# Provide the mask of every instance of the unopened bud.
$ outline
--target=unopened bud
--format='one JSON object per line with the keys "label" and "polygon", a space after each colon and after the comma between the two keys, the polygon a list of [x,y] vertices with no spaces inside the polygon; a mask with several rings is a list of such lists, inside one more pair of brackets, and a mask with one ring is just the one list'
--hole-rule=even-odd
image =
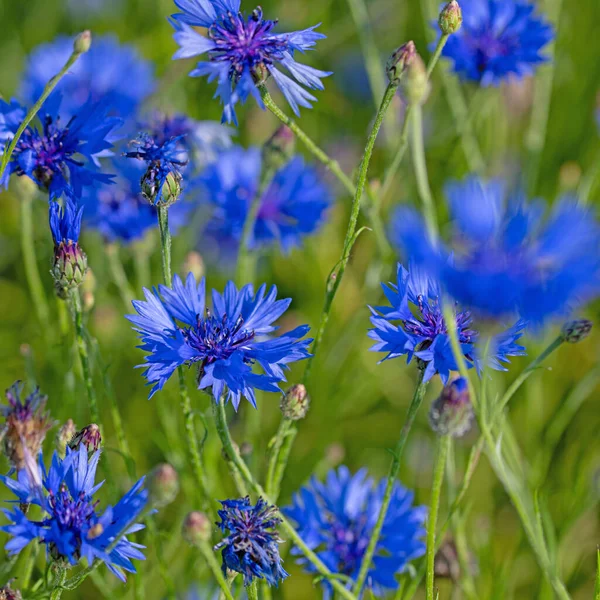
{"label": "unopened bud", "polygon": [[76,433],[69,443],[69,447],[73,450],[78,450],[81,444],[83,444],[89,452],[98,450],[102,443],[102,439],[99,427],[95,424],[90,424]]}
{"label": "unopened bud", "polygon": [[141,179],[141,187],[142,195],[154,206],[170,206],[177,201],[181,194],[182,188],[181,184],[182,180],[181,174],[175,171],[169,172],[160,188],[160,181],[158,177],[157,169],[155,165],[151,165]]}
{"label": "unopened bud", "polygon": [[450,35],[456,33],[461,27],[463,18],[461,8],[459,4],[456,0],[451,0],[442,10],[439,15],[438,24],[443,35]]}
{"label": "unopened bud", "polygon": [[77,433],[76,425],[72,419],[68,419],[62,426],[59,430],[56,437],[56,448],[59,455],[64,458],[66,452],[66,448]]}
{"label": "unopened bud", "polygon": [[588,337],[592,330],[593,324],[590,320],[584,319],[580,319],[565,323],[562,328],[562,336],[564,341],[568,343],[577,343]]}
{"label": "unopened bud", "polygon": [[212,526],[210,521],[206,514],[198,511],[189,512],[183,523],[182,530],[182,536],[188,543],[195,546],[210,541]]}
{"label": "unopened bud", "polygon": [[55,249],[54,264],[51,272],[55,283],[55,289],[59,298],[66,299],[70,290],[75,289],[80,286],[83,282],[87,272],[87,256],[78,243],[70,240],[69,241],[60,243]]}
{"label": "unopened bud", "polygon": [[183,273],[192,273],[197,281],[198,281],[204,276],[205,272],[205,264],[201,254],[195,251],[191,251],[186,257],[183,267]]}
{"label": "unopened bud", "polygon": [[300,420],[306,417],[310,403],[310,399],[304,385],[300,384],[296,384],[290,388],[282,395],[280,403],[280,408],[283,414],[284,418],[294,421]]}
{"label": "unopened bud", "polygon": [[177,472],[170,464],[163,463],[156,466],[148,475],[146,481],[146,488],[149,493],[149,500],[151,505],[159,508],[167,505],[174,501],[179,491],[179,478]]}
{"label": "unopened bud", "polygon": [[389,58],[386,64],[386,71],[388,78],[391,83],[399,83],[401,77],[404,73],[408,65],[416,55],[416,48],[413,41],[409,41],[395,50]]}
{"label": "unopened bud", "polygon": [[432,428],[438,435],[449,435],[456,438],[461,437],[470,430],[473,418],[473,411],[470,399],[467,381],[462,377],[453,381],[445,386],[437,400],[433,402],[429,414],[429,421]]}
{"label": "unopened bud", "polygon": [[405,75],[401,80],[401,89],[404,98],[409,105],[422,104],[424,103],[429,92],[429,84],[426,66],[420,56],[417,52],[408,63],[405,69]]}
{"label": "unopened bud", "polygon": [[265,170],[277,171],[289,162],[294,155],[295,147],[295,134],[286,126],[282,124],[275,132],[263,147],[263,159]]}
{"label": "unopened bud", "polygon": [[82,54],[87,53],[90,49],[92,41],[92,33],[88,30],[86,30],[81,33],[77,35],[74,41],[73,45],[73,49],[74,53],[79,55]]}

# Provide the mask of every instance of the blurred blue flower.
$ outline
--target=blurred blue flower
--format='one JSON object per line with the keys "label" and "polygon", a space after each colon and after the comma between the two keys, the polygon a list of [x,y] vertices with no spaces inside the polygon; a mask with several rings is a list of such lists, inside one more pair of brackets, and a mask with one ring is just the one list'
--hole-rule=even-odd
{"label": "blurred blue flower", "polygon": [[510,76],[522,77],[533,73],[535,66],[547,60],[540,52],[554,37],[553,28],[542,18],[534,15],[535,4],[517,0],[460,0],[463,17],[462,27],[449,37],[443,50],[443,55],[454,62],[454,69],[462,78],[479,82],[483,86],[496,85]]}
{"label": "blurred blue flower", "polygon": [[124,571],[136,572],[131,559],[144,560],[140,545],[129,541],[126,536],[144,527],[133,522],[140,516],[147,502],[147,492],[141,489],[143,478],[113,507],[108,506],[102,514],[93,496],[101,486],[94,483],[100,452],[96,451],[89,457],[85,446],[81,445],[77,452],[67,448],[67,456],[62,460],[55,452],[49,472],[46,470],[40,453],[39,466],[29,454],[26,468],[19,471],[17,480],[1,475],[0,480],[15,494],[21,504],[36,504],[45,514],[41,520],[30,520],[20,507],[2,511],[11,523],[0,528],[13,538],[4,546],[10,555],[18,554],[32,541],[37,539],[46,546],[51,557],[56,560],[61,559],[74,566],[84,557],[90,566],[94,560],[101,560],[120,579],[125,581]]}
{"label": "blurred blue flower", "polygon": [[281,521],[277,516],[277,507],[269,505],[260,497],[255,505],[251,504],[249,497],[239,499],[221,501],[223,508],[217,512],[221,520],[217,524],[227,536],[215,546],[215,550],[222,549],[222,570],[226,576],[229,569],[242,574],[247,587],[255,578],[264,579],[270,586],[278,586],[279,581],[285,579],[289,574],[283,569],[278,546],[282,541],[275,529]]}
{"label": "blurred blue flower", "polygon": [[[443,314],[440,285],[413,264],[408,272],[400,263],[397,272],[397,284],[382,285],[383,291],[391,306],[378,306],[372,309],[371,322],[374,328],[367,335],[377,343],[370,350],[388,353],[382,361],[406,355],[408,364],[415,355],[424,368],[423,380],[428,381],[437,373],[445,385],[448,381],[451,371],[459,371],[453,354],[445,320]],[[508,357],[525,355],[524,347],[518,344],[526,325],[525,321],[520,320],[511,328],[492,339],[488,353],[487,365],[497,370],[506,370],[501,363],[509,361]],[[472,312],[455,307],[456,326],[463,353],[469,367],[477,366],[480,371],[482,366],[480,356],[476,347],[478,332],[472,328]]]}
{"label": "blurred blue flower", "polygon": [[[162,388],[178,366],[198,364],[198,389],[210,389],[216,402],[224,395],[226,403],[231,400],[237,411],[242,395],[256,408],[255,389],[280,393],[278,382],[285,381],[284,372],[288,364],[309,357],[308,346],[312,340],[303,338],[309,331],[309,326],[301,326],[278,337],[264,337],[278,329],[272,325],[289,307],[292,299],[276,300],[277,290],[274,285],[265,296],[266,286],[261,286],[255,296],[252,284],[238,290],[233,282],[228,282],[222,295],[213,289],[212,296],[213,311],[206,306],[205,279],[198,286],[191,272],[184,283],[176,274],[171,288],[161,285],[152,291],[144,289],[146,301],[134,301],[133,305],[138,314],[126,317],[132,322],[142,341],[140,348],[147,352],[144,375],[153,386],[149,397]],[[263,374],[253,373],[252,366],[256,363],[263,369]]]}
{"label": "blurred blue flower", "polygon": [[[315,478],[293,496],[293,504],[283,509],[283,513],[297,523],[298,532],[308,545],[331,571],[356,579],[382,504],[386,483],[385,478],[376,484],[367,474],[365,468],[352,476],[347,467],[343,466],[329,472],[324,484]],[[384,521],[381,535],[375,549],[373,567],[369,570],[366,585],[377,597],[399,587],[395,576],[404,571],[410,561],[425,554],[425,545],[422,540],[425,534],[426,507],[413,507],[414,493],[396,482],[393,488],[391,502]],[[298,561],[309,573],[316,573],[314,566],[302,557]],[[324,599],[329,600],[333,598],[333,590],[329,583],[324,583]],[[301,557],[301,551],[293,547],[292,554]]]}
{"label": "blurred blue flower", "polygon": [[592,210],[569,196],[561,198],[544,221],[545,204],[541,201],[527,202],[521,191],[506,197],[504,184],[496,180],[487,182],[471,176],[463,182],[453,182],[446,187],[453,223],[452,249],[443,244],[437,249],[429,243],[422,218],[412,210],[400,210],[394,221],[392,239],[400,245],[412,262],[429,273],[451,296],[464,305],[492,316],[517,314],[536,326],[553,317],[561,317],[597,296],[600,291],[600,228]]}
{"label": "blurred blue flower", "polygon": [[[46,113],[41,119],[41,128],[34,127],[30,124],[25,130],[19,140],[0,184],[6,186],[12,173],[21,176],[26,175],[42,188],[48,191],[51,200],[64,195],[71,199],[80,197],[84,186],[111,181],[111,176],[99,172],[99,158],[112,155],[111,149],[114,138],[114,131],[122,123],[118,118],[106,117],[106,104],[87,103],[63,126],[57,104],[55,113]],[[13,100],[10,104],[0,99],[0,153],[14,136],[26,111]]]}
{"label": "blurred blue flower", "polygon": [[[278,171],[263,195],[250,244],[252,248],[279,243],[284,251],[289,251],[292,247],[300,245],[303,237],[317,230],[331,201],[331,192],[313,167],[306,165],[301,157],[295,157]],[[256,148],[246,149],[235,147],[220,154],[218,160],[208,166],[199,178],[199,183],[203,185],[206,197],[215,210],[207,228],[209,235],[217,241],[219,247],[237,247],[241,239],[247,215],[260,183],[262,163],[260,150]]]}
{"label": "blurred blue flower", "polygon": [[[89,101],[95,102],[104,101],[110,114],[126,119],[132,116],[140,105],[155,89],[154,70],[151,62],[142,58],[134,46],[120,43],[114,35],[94,37],[90,50],[81,56],[58,85],[45,104],[42,112],[54,112],[56,102],[61,100],[61,113],[66,120],[75,115],[83,104]],[[73,51],[73,39],[69,37],[60,37],[50,43],[43,44],[34,49],[28,59],[20,89],[20,95],[27,104],[33,104],[41,95],[48,80],[59,72]]]}
{"label": "blurred blue flower", "polygon": [[[116,173],[115,184],[84,188],[81,203],[85,208],[84,219],[87,227],[97,230],[106,241],[128,244],[142,239],[148,231],[157,229],[157,209],[145,200],[141,193],[140,181],[145,171],[138,163],[118,156],[113,162],[111,169]],[[176,233],[178,229],[186,223],[194,207],[192,202],[186,200],[184,191],[178,201],[169,208],[169,225],[172,233]]]}
{"label": "blurred blue flower", "polygon": [[[189,74],[194,77],[207,76],[209,81],[218,80],[217,94],[224,106],[223,121],[238,123],[234,107],[238,101],[243,104],[251,94],[263,106],[254,80],[264,81],[270,74],[295,113],[299,115],[299,105],[310,109],[311,103],[317,99],[302,87],[321,90],[325,88],[320,79],[331,74],[296,62],[293,55],[297,51],[302,53],[314,47],[317,41],[326,37],[314,31],[317,26],[301,31],[282,34],[271,33],[278,22],[264,19],[260,6],[247,16],[240,12],[240,0],[174,0],[181,13],[174,14],[170,21],[176,31],[174,38],[180,48],[173,57],[178,59],[207,54],[209,62],[199,62],[195,70]],[[275,64],[280,64],[292,75],[293,79],[276,69]],[[194,27],[207,28],[206,36],[197,32]]]}

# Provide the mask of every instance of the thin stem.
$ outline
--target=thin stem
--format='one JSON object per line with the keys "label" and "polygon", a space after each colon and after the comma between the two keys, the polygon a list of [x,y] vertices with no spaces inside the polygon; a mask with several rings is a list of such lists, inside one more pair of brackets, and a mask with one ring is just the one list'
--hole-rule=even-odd
{"label": "thin stem", "polygon": [[119,256],[119,248],[117,244],[111,243],[106,245],[106,252],[108,259],[109,267],[114,281],[119,291],[122,300],[126,307],[130,308],[135,296],[126,274]]}
{"label": "thin stem", "polygon": [[65,568],[55,563],[54,567],[56,570],[56,574],[53,581],[52,585],[53,587],[50,596],[50,600],[58,600],[61,598],[63,590],[63,585],[66,580],[67,572]]}
{"label": "thin stem", "polygon": [[39,322],[44,325],[44,332],[49,321],[49,309],[36,258],[36,246],[34,238],[33,225],[33,203],[35,196],[35,192],[32,186],[20,185],[21,228],[21,247],[26,278]]}
{"label": "thin stem", "polygon": [[313,156],[330,170],[343,185],[350,195],[354,196],[355,192],[355,188],[351,180],[342,170],[337,161],[328,156],[298,125],[279,108],[273,100],[264,84],[257,86],[263,102],[266,108],[283,123],[289,127],[296,136],[306,147]]}
{"label": "thin stem", "polygon": [[427,600],[434,600],[434,562],[436,550],[435,542],[436,538],[436,528],[442,487],[450,439],[448,435],[440,436],[436,461],[434,469],[430,507],[427,524],[427,553],[426,596]]}
{"label": "thin stem", "polygon": [[275,470],[273,482],[274,496],[275,500],[279,497],[281,485],[295,438],[298,432],[298,429],[296,425],[292,425],[284,441],[284,443],[280,451]]}
{"label": "thin stem", "polygon": [[247,215],[244,224],[238,252],[235,275],[235,281],[238,286],[248,283],[253,283],[255,273],[256,261],[255,254],[250,253],[250,247],[254,232],[258,215],[264,194],[268,188],[275,174],[275,169],[269,168],[262,173],[260,183],[252,201]]}
{"label": "thin stem", "polygon": [[359,169],[358,178],[342,253],[339,263],[332,273],[335,277],[330,276],[328,280],[325,298],[319,326],[312,347],[312,355],[308,358],[303,379],[304,384],[308,381],[313,362],[321,344],[329,320],[332,304],[345,272],[356,237],[356,229],[361,206],[361,200],[366,184],[369,166],[374,146],[384,118],[397,89],[397,84],[390,83],[383,98],[367,141]]}
{"label": "thin stem", "polygon": [[204,558],[217,582],[221,589],[221,593],[226,600],[235,600],[231,593],[230,588],[218,562],[216,559],[212,548],[208,542],[200,542],[197,546]]}
{"label": "thin stem", "polygon": [[361,564],[360,570],[353,589],[354,595],[359,596],[365,583],[371,564],[392,497],[393,489],[400,469],[402,456],[407,440],[424,397],[427,386],[422,380],[423,376],[420,371],[419,379],[398,440],[393,452],[393,458],[388,475],[383,499],[376,524],[373,530]]}
{"label": "thin stem", "polygon": [[421,105],[415,104],[411,112],[412,124],[411,131],[413,160],[415,173],[419,194],[423,203],[423,210],[429,238],[434,243],[438,236],[438,231],[437,220],[434,202],[428,179],[423,137],[422,114]]}
{"label": "thin stem", "polygon": [[162,543],[155,521],[153,516],[149,516],[146,521],[148,533],[149,533],[151,544],[155,551],[159,570],[167,591],[167,597],[170,600],[174,600],[176,597],[176,589],[173,579],[170,574],[168,566],[165,560]]}
{"label": "thin stem", "polygon": [[0,180],[1,180],[15,148],[22,134],[41,108],[45,101],[60,81],[79,57],[81,53],[74,50],[59,73],[51,78],[46,85],[40,97],[29,111],[15,134],[8,147],[3,154],[0,164]]}
{"label": "thin stem", "polygon": [[78,289],[72,289],[69,294],[70,303],[74,318],[76,343],[81,363],[83,376],[89,404],[91,417],[93,422],[100,425],[100,417],[98,407],[96,394],[92,377],[85,328],[83,320],[83,314],[80,297]]}
{"label": "thin stem", "polygon": [[449,37],[449,34],[442,34],[438,40],[436,47],[427,67],[427,77],[430,77],[440,57],[444,47]]}
{"label": "thin stem", "polygon": [[275,486],[274,477],[281,449],[292,425],[292,420],[283,417],[280,422],[277,432],[271,443],[269,450],[269,459],[265,487],[267,495],[275,500],[277,499],[278,494],[275,493]]}
{"label": "thin stem", "polygon": [[[252,474],[233,444],[226,419],[224,403],[222,398],[215,408],[216,429],[223,447],[234,467],[244,479],[254,493],[272,504],[272,501],[260,484],[254,480]],[[356,597],[337,580],[331,576],[334,575],[319,558],[307,545],[287,518],[281,512],[277,515],[281,520],[281,526],[294,543],[321,575],[323,575],[340,595],[347,600],[356,600]]]}
{"label": "thin stem", "polygon": [[247,586],[246,590],[248,598],[248,600],[258,600],[258,590],[256,581],[252,581],[249,586]]}
{"label": "thin stem", "polygon": [[[202,502],[206,503],[209,497],[207,484],[194,424],[191,402],[187,389],[183,367],[178,367],[178,375],[180,399],[187,437],[190,455],[196,480],[202,496]],[[163,277],[166,285],[172,286],[171,256],[171,236],[168,221],[168,206],[158,206],[158,219],[161,242],[161,250]]]}

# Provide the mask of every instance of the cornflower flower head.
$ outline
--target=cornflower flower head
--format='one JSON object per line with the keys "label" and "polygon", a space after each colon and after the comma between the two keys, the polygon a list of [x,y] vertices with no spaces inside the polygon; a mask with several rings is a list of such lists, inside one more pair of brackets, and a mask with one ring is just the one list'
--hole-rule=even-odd
{"label": "cornflower flower head", "polygon": [[[140,105],[154,90],[156,86],[152,63],[142,58],[135,47],[129,44],[121,44],[114,34],[95,37],[89,51],[81,56],[58,85],[44,105],[42,112],[48,112],[48,107],[52,107],[58,98],[62,97],[61,112],[63,118],[67,119],[77,114],[81,106],[88,102],[105,102],[109,109],[111,115],[126,119],[133,116]],[[40,96],[48,80],[59,72],[73,51],[73,40],[69,37],[60,37],[53,41],[39,46],[31,52],[26,65],[19,95],[27,104],[33,104]]]}
{"label": "cornflower flower head", "polygon": [[[454,357],[443,311],[440,285],[413,264],[409,272],[399,263],[396,284],[382,285],[385,296],[391,306],[379,306],[372,308],[371,322],[373,327],[367,335],[376,342],[371,351],[387,353],[383,361],[406,355],[408,364],[416,356],[423,371],[423,380],[428,381],[437,373],[445,385],[448,381],[451,371],[459,371]],[[519,320],[510,328],[495,336],[490,342],[486,365],[497,370],[506,370],[502,363],[509,363],[509,357],[525,355],[525,348],[517,343],[523,334],[527,322]],[[473,320],[470,310],[461,309],[456,303],[453,308],[457,333],[463,354],[469,368],[476,366],[480,371],[483,367],[481,355],[476,345],[479,335],[473,327]]]}
{"label": "cornflower flower head", "polygon": [[[304,237],[313,233],[318,229],[331,202],[331,191],[313,167],[305,164],[303,158],[295,157],[276,172],[270,184],[263,194],[250,243],[251,248],[264,247],[278,243],[285,252],[301,244]],[[205,199],[215,208],[207,227],[207,233],[222,247],[236,248],[239,244],[248,212],[259,187],[263,165],[260,150],[256,148],[246,149],[235,147],[220,154],[217,160],[206,168],[199,178],[199,183],[203,186]]]}
{"label": "cornflower flower head", "polygon": [[54,263],[51,271],[55,282],[55,288],[59,297],[65,299],[69,291],[78,287],[82,283],[87,271],[87,256],[78,243],[81,227],[83,207],[78,208],[68,199],[63,207],[55,201],[50,202],[49,211],[49,222],[54,244]]}
{"label": "cornflower flower head", "polygon": [[443,50],[443,55],[453,61],[455,71],[464,79],[475,81],[484,86],[497,85],[511,76],[519,78],[533,73],[536,66],[548,60],[541,54],[542,49],[555,37],[552,27],[541,17],[534,15],[535,5],[524,0],[461,0],[460,4],[463,16],[462,27],[449,37]]}
{"label": "cornflower flower head", "polygon": [[[148,232],[157,229],[157,209],[144,198],[141,193],[140,181],[145,171],[141,164],[123,157],[115,157],[110,168],[116,174],[114,184],[85,188],[80,202],[85,207],[84,220],[87,228],[98,231],[107,242],[113,243],[118,242],[126,245],[141,240]],[[172,233],[176,233],[179,227],[186,223],[191,212],[194,208],[194,203],[186,200],[186,193],[182,192],[177,202],[169,208],[169,224]]]}
{"label": "cornflower flower head", "polygon": [[[142,341],[141,349],[147,352],[144,375],[149,384],[153,384],[150,397],[160,389],[179,366],[196,364],[198,368],[198,388],[211,391],[216,402],[223,396],[226,402],[231,401],[237,411],[242,395],[256,408],[255,389],[281,393],[278,383],[285,380],[284,372],[288,364],[309,357],[308,346],[313,340],[302,338],[310,331],[306,324],[277,337],[266,337],[278,329],[273,324],[289,307],[291,299],[277,300],[277,289],[273,285],[267,294],[265,284],[255,294],[253,286],[249,284],[238,290],[233,282],[228,282],[223,294],[212,290],[212,310],[207,307],[204,278],[197,286],[193,273],[189,273],[185,283],[175,274],[171,287],[161,285],[151,291],[144,288],[146,301],[134,301],[133,306],[138,314],[127,316]],[[264,373],[255,373],[252,366],[259,366]]]}
{"label": "cornflower flower head", "polygon": [[147,502],[147,492],[142,489],[143,479],[139,480],[115,506],[108,506],[102,513],[94,496],[103,483],[95,485],[95,477],[100,454],[99,450],[89,455],[85,446],[81,445],[77,451],[66,448],[66,456],[63,460],[55,452],[50,469],[46,471],[41,454],[39,464],[28,454],[26,469],[19,471],[17,480],[1,475],[0,480],[16,496],[21,504],[35,504],[46,514],[41,520],[30,520],[21,508],[2,511],[11,523],[0,528],[12,537],[5,547],[10,556],[18,554],[31,542],[36,540],[45,545],[50,556],[55,560],[61,560],[66,565],[75,566],[83,557],[90,566],[94,560],[102,561],[122,581],[126,580],[124,571],[136,572],[131,559],[145,559],[139,549],[144,547],[128,540],[127,535],[142,529],[143,525],[134,523],[140,516]]}
{"label": "cornflower flower head", "polygon": [[423,220],[414,210],[399,210],[393,226],[392,238],[406,253],[414,264],[434,278],[446,292],[463,305],[493,317],[517,314],[536,327],[552,318],[563,317],[595,297],[600,290],[600,227],[593,211],[570,196],[560,198],[545,217],[546,207],[542,201],[527,202],[522,191],[507,195],[504,184],[499,180],[485,181],[473,176],[462,182],[451,182],[446,189],[452,221],[451,245],[441,244],[435,247],[428,241]]}
{"label": "cornflower flower head", "polygon": [[[240,12],[240,0],[175,0],[175,4],[181,12],[173,15],[170,21],[175,29],[174,39],[180,47],[173,58],[178,59],[206,54],[209,60],[200,62],[190,75],[194,77],[207,76],[209,81],[217,80],[218,85],[216,95],[224,104],[223,121],[238,123],[234,107],[238,102],[245,103],[249,96],[253,95],[262,107],[262,102],[256,86],[271,76],[297,116],[301,105],[309,109],[316,98],[304,88],[324,90],[321,79],[331,74],[297,62],[294,57],[295,52],[304,52],[313,48],[318,40],[326,36],[314,31],[316,26],[297,32],[274,34],[277,21],[265,19],[261,7],[257,8],[248,15]],[[283,66],[293,77],[286,76],[275,65]],[[206,36],[197,32],[194,27],[207,28]]]}
{"label": "cornflower flower head", "polygon": [[8,406],[0,406],[0,414],[5,418],[5,422],[0,428],[0,438],[3,442],[4,452],[13,468],[19,470],[25,467],[26,453],[36,456],[40,451],[47,432],[53,425],[49,413],[45,410],[47,397],[41,394],[38,388],[22,399],[24,385],[21,381],[16,381],[5,393]]}
{"label": "cornflower flower head", "polygon": [[[377,483],[367,476],[367,471],[363,469],[352,475],[346,466],[341,466],[328,473],[324,483],[314,478],[293,496],[293,504],[281,511],[288,517],[296,522],[298,533],[331,571],[345,575],[352,580],[356,579],[382,504],[386,485],[385,478]],[[426,508],[413,506],[414,493],[397,482],[393,485],[392,498],[374,554],[373,564],[368,573],[366,585],[377,597],[399,587],[395,576],[405,570],[410,562],[425,554],[425,545],[422,540],[425,534],[424,524],[427,512]],[[303,558],[300,550],[294,547],[292,553],[309,573],[316,573],[314,566]],[[323,583],[324,599],[329,600],[333,599],[333,588],[327,583]]]}
{"label": "cornflower flower head", "polygon": [[[112,176],[99,172],[99,158],[113,155],[110,149],[114,140],[114,130],[120,126],[121,122],[118,118],[106,117],[106,104],[88,103],[80,108],[64,125],[59,115],[57,102],[53,112],[46,112],[41,119],[41,127],[29,126],[25,129],[16,146],[0,184],[6,186],[12,173],[21,176],[27,176],[48,193],[51,200],[56,199],[64,195],[71,199],[80,197],[84,187],[98,183],[109,183]],[[10,104],[0,99],[0,151],[1,153],[12,139],[25,115],[26,110],[13,100]]]}
{"label": "cornflower flower head", "polygon": [[217,512],[221,520],[217,524],[226,537],[215,546],[215,550],[222,549],[222,571],[226,575],[228,569],[242,574],[247,587],[255,578],[264,580],[271,586],[278,586],[279,581],[287,577],[288,573],[283,569],[278,547],[283,541],[275,530],[281,521],[277,516],[277,509],[260,498],[254,506],[248,497],[240,499],[225,500],[221,502],[223,508]]}

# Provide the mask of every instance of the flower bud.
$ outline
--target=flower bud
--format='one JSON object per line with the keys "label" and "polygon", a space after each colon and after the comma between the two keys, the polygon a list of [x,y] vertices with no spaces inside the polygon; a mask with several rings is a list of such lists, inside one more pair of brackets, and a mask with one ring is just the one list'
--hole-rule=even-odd
{"label": "flower bud", "polygon": [[416,48],[413,41],[409,41],[395,50],[389,58],[386,64],[386,72],[390,83],[399,83],[401,77],[404,73],[408,65],[416,55]]}
{"label": "flower bud", "polygon": [[62,426],[59,430],[57,434],[55,443],[58,454],[62,457],[64,457],[66,453],[66,448],[75,436],[77,431],[74,421],[72,419],[68,419]]}
{"label": "flower bud", "polygon": [[151,165],[141,179],[141,187],[142,195],[154,206],[169,206],[176,202],[181,194],[182,189],[181,185],[182,177],[178,172],[172,171],[168,173],[161,187],[159,189],[160,180],[158,176],[156,165]]}
{"label": "flower bud", "polygon": [[4,452],[11,464],[18,470],[25,469],[27,454],[36,462],[47,432],[52,426],[49,413],[45,412],[47,397],[40,394],[38,389],[21,401],[21,395],[23,388],[22,382],[18,381],[6,391],[8,406],[0,408],[0,414],[5,416],[3,447]]}
{"label": "flower bud", "polygon": [[401,89],[404,98],[409,105],[420,104],[424,103],[429,92],[429,85],[426,67],[422,59],[418,53],[417,52],[405,66],[405,75],[401,80]]}
{"label": "flower bud", "polygon": [[182,536],[191,545],[196,546],[210,541],[212,526],[210,521],[206,514],[198,511],[191,511],[186,517],[183,523],[182,530]]}
{"label": "flower bud", "polygon": [[73,450],[78,450],[81,444],[83,444],[89,452],[98,450],[102,443],[102,439],[99,426],[95,424],[90,424],[76,433],[69,443],[69,447]]}
{"label": "flower bud", "polygon": [[275,132],[263,147],[263,162],[266,170],[277,171],[289,162],[294,155],[295,147],[295,134],[286,126],[282,124]]}
{"label": "flower bud", "polygon": [[593,325],[592,321],[585,319],[578,319],[565,323],[562,328],[562,337],[565,342],[570,343],[577,343],[588,337],[592,329]]}
{"label": "flower bud", "polygon": [[51,272],[55,282],[55,289],[59,298],[66,299],[69,291],[78,287],[83,283],[87,270],[87,257],[77,242],[70,241],[62,241],[55,249],[54,264]]}
{"label": "flower bud", "polygon": [[469,395],[467,381],[462,377],[453,381],[445,386],[437,400],[433,402],[429,414],[429,421],[432,428],[438,435],[449,435],[456,438],[461,437],[467,433],[471,427],[473,416],[473,411]]}
{"label": "flower bud", "polygon": [[148,475],[146,481],[146,488],[149,493],[149,501],[152,506],[160,508],[165,506],[174,501],[179,491],[179,478],[177,472],[170,464],[163,463],[156,466]]}
{"label": "flower bud", "polygon": [[78,55],[83,54],[88,52],[91,46],[92,40],[92,36],[90,30],[86,30],[81,33],[77,35],[74,41],[73,46],[73,52]]}
{"label": "flower bud", "polygon": [[310,403],[310,399],[307,393],[305,386],[301,384],[296,384],[290,388],[282,395],[280,403],[280,408],[283,414],[284,418],[294,421],[300,420],[306,417]]}
{"label": "flower bud", "polygon": [[463,18],[461,8],[459,4],[456,0],[451,0],[442,10],[439,15],[438,24],[443,35],[450,35],[456,33],[461,27]]}

